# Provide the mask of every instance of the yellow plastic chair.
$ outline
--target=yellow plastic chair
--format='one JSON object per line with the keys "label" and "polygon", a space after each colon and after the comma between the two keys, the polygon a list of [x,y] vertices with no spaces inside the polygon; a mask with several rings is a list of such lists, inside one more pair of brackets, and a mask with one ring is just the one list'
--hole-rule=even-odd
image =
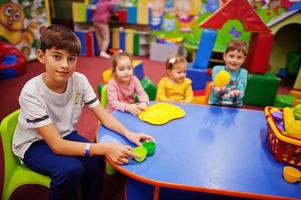
{"label": "yellow plastic chair", "polygon": [[12,140],[14,131],[16,126],[18,122],[19,110],[18,110],[5,117],[2,121],[0,127],[4,156],[4,163],[5,161],[4,170],[4,184],[3,189],[2,200],[9,200],[11,195],[15,189],[22,185],[31,184],[35,184],[42,185],[49,188],[50,186],[50,177],[45,176],[37,173],[31,170],[24,165],[20,163],[20,160],[13,154],[12,149]]}

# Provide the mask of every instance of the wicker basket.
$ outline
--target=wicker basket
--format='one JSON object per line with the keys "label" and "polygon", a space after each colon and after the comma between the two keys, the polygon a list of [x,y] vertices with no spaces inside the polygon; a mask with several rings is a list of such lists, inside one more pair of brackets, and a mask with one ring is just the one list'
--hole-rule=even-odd
{"label": "wicker basket", "polygon": [[274,107],[266,107],[265,110],[265,116],[268,124],[267,125],[267,141],[269,148],[271,151],[274,157],[277,161],[285,163],[294,166],[301,166],[301,140],[298,140],[287,136],[279,129],[274,120],[271,114],[271,109]]}

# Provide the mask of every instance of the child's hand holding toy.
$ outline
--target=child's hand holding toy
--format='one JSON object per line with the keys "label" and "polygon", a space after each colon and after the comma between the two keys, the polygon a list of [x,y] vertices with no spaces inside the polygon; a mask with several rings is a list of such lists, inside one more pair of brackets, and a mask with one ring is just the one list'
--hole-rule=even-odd
{"label": "child's hand holding toy", "polygon": [[[218,72],[214,78],[213,83],[213,90],[218,94],[221,96],[223,96],[226,92],[227,94],[227,90],[226,86],[230,83],[231,79],[230,73],[224,70],[222,70]],[[235,91],[233,95],[236,95],[236,93]]]}
{"label": "child's hand holding toy", "polygon": [[222,87],[214,86],[213,89],[215,92],[221,96],[222,96],[227,92],[227,88],[226,87]]}

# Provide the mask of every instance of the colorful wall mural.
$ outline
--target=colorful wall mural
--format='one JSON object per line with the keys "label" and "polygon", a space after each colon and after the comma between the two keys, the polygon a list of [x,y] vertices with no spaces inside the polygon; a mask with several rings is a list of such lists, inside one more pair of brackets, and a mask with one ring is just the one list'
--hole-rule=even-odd
{"label": "colorful wall mural", "polygon": [[[150,8],[150,24],[152,28],[152,32],[156,37],[158,41],[176,41],[183,40],[183,44],[187,47],[194,48],[196,49],[203,30],[198,25],[207,18],[224,4],[228,0],[150,0],[148,1]],[[286,12],[289,5],[289,0],[249,0],[250,3],[264,22],[267,23],[272,19]],[[233,38],[237,38],[248,42],[250,38],[250,34],[243,29],[243,26],[239,20],[231,20],[224,25],[223,29],[219,30],[214,49],[218,51],[223,51],[227,42]]]}
{"label": "colorful wall mural", "polygon": [[35,54],[37,49],[39,46],[39,42],[40,32],[48,23],[44,0],[0,0],[0,40],[7,42],[11,44],[21,51],[25,56],[27,60],[31,60],[36,58]]}

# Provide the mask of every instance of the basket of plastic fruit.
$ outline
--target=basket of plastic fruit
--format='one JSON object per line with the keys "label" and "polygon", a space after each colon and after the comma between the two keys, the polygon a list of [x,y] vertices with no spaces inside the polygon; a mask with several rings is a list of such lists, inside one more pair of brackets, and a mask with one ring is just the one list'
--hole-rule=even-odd
{"label": "basket of plastic fruit", "polygon": [[267,122],[267,142],[270,150],[277,161],[285,163],[290,165],[297,166],[301,166],[301,140],[295,138],[289,137],[284,129],[283,116],[283,109],[280,109],[269,106],[265,108],[265,115]]}

